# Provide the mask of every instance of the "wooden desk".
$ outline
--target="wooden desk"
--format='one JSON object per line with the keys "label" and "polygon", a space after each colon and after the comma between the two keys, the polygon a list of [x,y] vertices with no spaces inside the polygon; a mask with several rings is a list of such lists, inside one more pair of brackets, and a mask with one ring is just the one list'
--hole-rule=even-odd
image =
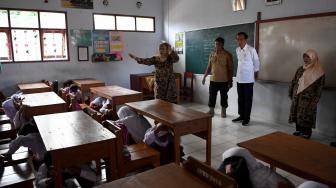
{"label": "wooden desk", "polygon": [[[145,73],[141,74],[130,74],[130,85],[132,90],[135,90],[143,93],[143,97],[150,96],[150,97],[154,97],[153,85],[152,88],[148,88],[151,86],[148,86],[146,79],[150,77],[153,77],[154,79],[154,73]],[[180,101],[180,96],[181,80],[181,76],[179,73],[175,73],[175,78],[177,97],[177,103],[181,102]]]}
{"label": "wooden desk", "polygon": [[211,188],[212,186],[203,181],[182,167],[172,163],[167,165],[161,166],[151,170],[128,177],[117,180],[110,183],[104,184],[96,187],[99,188],[157,188],[185,188],[189,187],[194,188]]}
{"label": "wooden desk", "polygon": [[147,116],[172,128],[174,132],[175,163],[180,164],[180,137],[187,134],[191,134],[200,133],[205,140],[206,138],[206,163],[211,166],[211,140],[212,120],[211,115],[190,109],[184,107],[180,105],[174,104],[158,99],[143,101],[139,102],[125,103],[140,114]]}
{"label": "wooden desk", "polygon": [[51,153],[52,159],[52,163],[54,166],[56,171],[55,180],[55,187],[59,188],[62,187],[62,169],[66,167],[70,167],[74,165],[79,165],[84,163],[90,161],[102,158],[105,160],[107,181],[110,181],[116,178],[116,171],[115,173],[116,166],[115,143],[115,135],[106,129],[104,127],[82,111],[76,111],[74,112],[70,112],[37,116],[34,117],[39,131],[47,151]]}
{"label": "wooden desk", "polygon": [[303,178],[327,184],[331,187],[336,187],[336,149],[326,145],[311,140],[307,140],[280,132],[275,132],[270,134],[253,139],[244,142],[238,143],[238,145],[247,149],[257,158],[270,164],[273,168],[277,167]]}
{"label": "wooden desk", "polygon": [[28,117],[32,117],[36,115],[41,115],[48,114],[65,112],[66,110],[66,102],[55,93],[53,92],[42,92],[44,93],[24,94],[23,97],[24,99],[22,104],[27,106],[28,110],[26,112],[28,115]]}
{"label": "wooden desk", "polygon": [[34,83],[22,84],[18,84],[19,89],[25,94],[35,93],[46,92],[52,91],[52,88],[46,84],[41,82],[42,83]]}
{"label": "wooden desk", "polygon": [[84,79],[82,80],[74,80],[74,83],[80,87],[82,94],[82,102],[84,102],[84,98],[85,94],[89,93],[90,92],[90,88],[95,87],[105,86],[105,82],[99,80],[89,79]]}
{"label": "wooden desk", "polygon": [[95,95],[103,97],[107,99],[111,100],[114,114],[114,118],[118,119],[116,112],[117,112],[117,108],[116,110],[117,105],[121,105],[126,103],[129,102],[133,102],[142,100],[142,93],[137,91],[132,90],[118,86],[114,85],[115,86],[109,86],[95,87],[90,89],[92,95]]}

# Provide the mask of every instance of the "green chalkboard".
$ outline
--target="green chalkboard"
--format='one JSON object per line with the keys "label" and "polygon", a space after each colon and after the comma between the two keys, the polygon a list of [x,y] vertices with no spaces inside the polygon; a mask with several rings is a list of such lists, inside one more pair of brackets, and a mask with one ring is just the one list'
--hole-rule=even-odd
{"label": "green chalkboard", "polygon": [[230,52],[233,56],[234,72],[234,76],[236,75],[237,65],[237,59],[235,50],[237,46],[236,39],[236,34],[242,31],[248,33],[248,44],[254,47],[254,29],[255,23],[247,23],[249,24],[244,24],[207,29],[186,32],[185,36],[186,38],[186,71],[191,72],[195,74],[203,74],[207,66],[210,53],[214,50],[214,41],[217,37],[221,36],[225,39],[225,43],[224,48]]}

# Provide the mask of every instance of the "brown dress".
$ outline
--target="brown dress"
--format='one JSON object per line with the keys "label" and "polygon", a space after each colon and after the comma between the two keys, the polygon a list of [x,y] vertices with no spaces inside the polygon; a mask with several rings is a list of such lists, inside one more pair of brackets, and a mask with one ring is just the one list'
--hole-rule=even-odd
{"label": "brown dress", "polygon": [[155,76],[154,91],[155,97],[156,99],[160,99],[173,103],[177,103],[177,95],[176,90],[175,77],[173,71],[173,63],[176,63],[179,59],[178,55],[173,51],[168,57],[165,62],[161,62],[159,56],[155,56],[150,58],[139,58],[138,64],[142,64],[149,65],[154,65],[155,67]]}
{"label": "brown dress", "polygon": [[292,100],[292,104],[291,106],[289,119],[289,123],[295,123],[301,127],[310,128],[315,128],[316,121],[317,103],[319,101],[324,84],[325,80],[325,76],[324,75],[318,79],[312,84],[298,94],[297,93],[298,85],[300,77],[303,75],[304,70],[302,65],[296,72],[289,89],[289,96]]}

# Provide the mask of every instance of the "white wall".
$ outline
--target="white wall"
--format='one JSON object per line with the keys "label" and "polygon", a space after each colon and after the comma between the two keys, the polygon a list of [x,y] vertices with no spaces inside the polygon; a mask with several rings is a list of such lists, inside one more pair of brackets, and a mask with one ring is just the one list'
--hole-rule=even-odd
{"label": "white wall", "polygon": [[[126,55],[131,52],[141,56],[151,56],[157,53],[158,45],[163,38],[162,25],[163,13],[162,0],[142,0],[143,4],[142,9],[136,9],[136,0],[109,0],[109,4],[106,8],[100,0],[94,0],[94,9],[66,9],[61,6],[61,0],[49,0],[49,4],[41,0],[0,0],[0,7],[51,10],[67,11],[68,25],[68,29],[84,29],[93,29],[92,13],[100,13],[123,14],[147,16],[154,16],[156,19],[156,33],[125,32],[125,51],[123,55],[124,59],[122,62],[109,62],[103,63],[81,62],[77,62],[77,49],[69,40],[70,62],[32,63],[25,63],[3,64],[3,70],[0,74],[0,90],[5,92],[6,96],[14,92],[17,88],[17,83],[27,83],[41,80],[42,79],[63,81],[68,79],[77,78],[86,78],[90,77],[103,80],[108,84],[117,84],[125,87],[129,87],[129,73],[139,73],[150,72],[154,69],[148,66],[138,65]],[[92,47],[89,48],[90,55],[92,55]]]}
{"label": "white wall", "polygon": [[[262,19],[266,19],[299,15],[336,11],[336,0],[283,0],[282,5],[268,6],[264,6],[264,0],[246,0],[246,11],[233,12],[230,4],[231,0],[164,0],[164,35],[167,41],[174,43],[175,33],[180,32],[231,25],[254,22],[257,17],[257,12],[262,12]],[[256,82],[254,89],[254,101],[252,113],[253,116],[278,123],[287,124],[288,115],[290,106],[290,101],[287,96],[288,84],[275,84]],[[336,136],[336,90],[324,90],[319,105],[317,120],[317,131],[330,136]],[[194,84],[195,90],[195,101],[200,103],[207,104],[208,89],[208,85],[202,87],[201,80],[203,75],[196,75],[196,79]],[[236,89],[234,86],[229,93],[229,113],[237,114],[237,100]],[[175,71],[181,72],[185,72],[185,53],[180,58],[180,63],[175,65]],[[219,105],[219,97],[216,104]]]}

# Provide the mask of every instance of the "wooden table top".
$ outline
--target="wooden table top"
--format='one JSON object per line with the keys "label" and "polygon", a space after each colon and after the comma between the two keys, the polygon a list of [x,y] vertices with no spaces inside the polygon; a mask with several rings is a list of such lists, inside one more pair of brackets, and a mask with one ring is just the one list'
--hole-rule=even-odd
{"label": "wooden table top", "polygon": [[307,179],[311,179],[317,181],[328,184],[332,186],[336,186],[336,149],[326,145],[311,140],[307,140],[280,132],[276,132],[240,143],[238,145],[247,149],[258,158],[266,162],[274,163],[275,167],[277,167]]}
{"label": "wooden table top", "polygon": [[100,80],[94,80],[88,79],[86,80],[74,80],[74,83],[81,87],[82,85],[86,85],[99,84],[105,84],[105,82]]}
{"label": "wooden table top", "polygon": [[140,188],[185,188],[189,187],[196,188],[208,188],[212,187],[182,167],[175,164],[170,164],[161,166],[151,170],[128,177],[124,178],[105,184],[96,187],[103,188],[108,188],[112,187],[119,188],[135,188],[133,187]]}
{"label": "wooden table top", "polygon": [[23,105],[26,105],[30,107],[45,106],[53,105],[58,104],[65,104],[66,102],[55,93],[53,92],[44,92],[42,93],[24,94],[23,96],[24,100],[23,101]]}
{"label": "wooden table top", "polygon": [[115,139],[115,135],[106,129],[100,124],[82,111],[77,111],[73,112],[69,112],[53,114],[37,116],[34,116],[37,126],[42,138],[47,151],[50,151],[68,148],[108,140]]}
{"label": "wooden table top", "polygon": [[140,101],[138,102],[126,103],[126,105],[136,110],[137,112],[156,120],[157,120],[165,124],[172,125],[198,120],[198,119],[211,118],[211,115],[206,113],[201,112],[184,107],[183,106],[171,103],[158,99],[153,99],[155,100]]}
{"label": "wooden table top", "polygon": [[20,90],[33,89],[48,88],[49,88],[51,87],[46,84],[41,82],[39,83],[32,83],[22,84],[18,84],[18,86]]}
{"label": "wooden table top", "polygon": [[113,100],[114,97],[128,96],[133,95],[142,95],[142,93],[137,91],[132,90],[118,86],[114,85],[112,86],[106,86],[90,88],[90,90],[91,92],[100,96],[108,99]]}

